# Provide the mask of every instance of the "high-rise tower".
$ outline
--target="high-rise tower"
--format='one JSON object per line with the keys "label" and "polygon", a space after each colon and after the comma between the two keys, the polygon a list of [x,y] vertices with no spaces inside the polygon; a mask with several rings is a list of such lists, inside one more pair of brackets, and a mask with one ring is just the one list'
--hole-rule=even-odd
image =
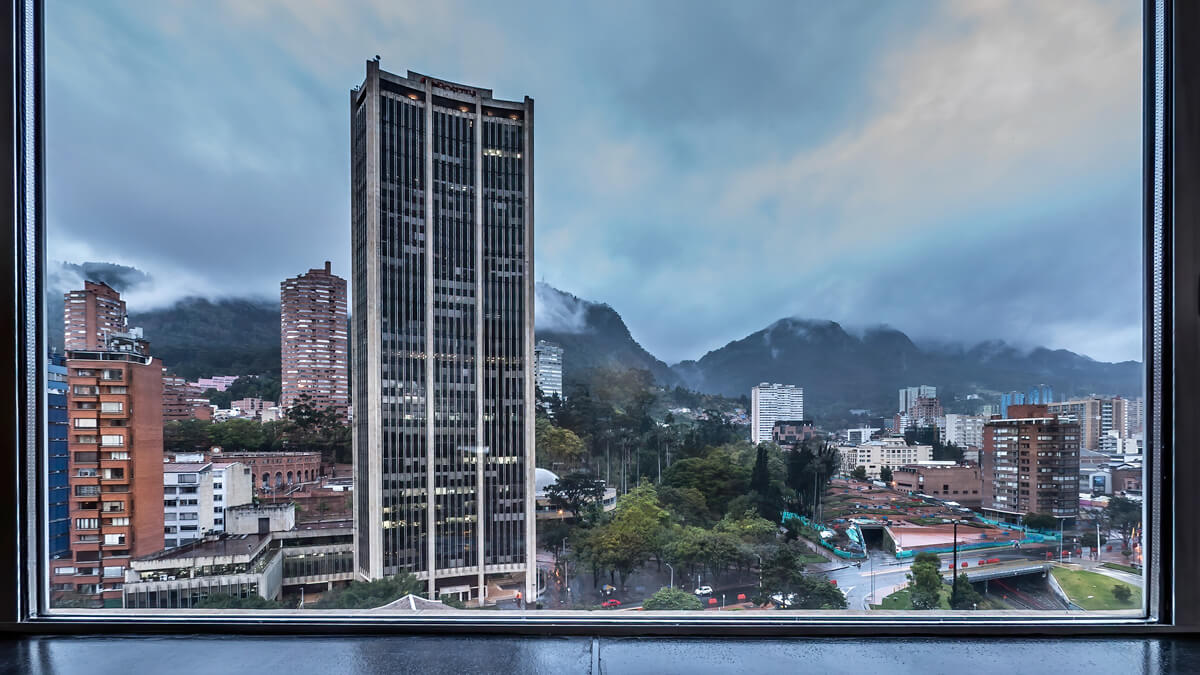
{"label": "high-rise tower", "polygon": [[489,574],[524,577],[524,599],[536,598],[534,522],[533,237],[533,101],[498,101],[489,90],[443,81],[411,72],[401,77],[380,70],[378,61],[368,61],[365,82],[350,93],[353,284],[352,313],[356,568],[361,579],[375,579],[409,571],[428,582],[429,595],[483,602]]}
{"label": "high-rise tower", "polygon": [[346,419],[349,402],[348,374],[347,301],[346,281],[331,273],[331,263],[326,260],[324,268],[311,269],[306,273],[281,282],[281,405],[286,409],[296,404],[306,394],[311,405],[320,408],[333,408],[342,419]]}

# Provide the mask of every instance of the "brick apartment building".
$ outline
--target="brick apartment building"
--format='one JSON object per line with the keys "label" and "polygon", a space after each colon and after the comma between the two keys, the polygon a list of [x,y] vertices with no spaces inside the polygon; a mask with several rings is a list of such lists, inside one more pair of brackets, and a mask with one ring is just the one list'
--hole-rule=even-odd
{"label": "brick apartment building", "polygon": [[980,458],[983,487],[982,511],[985,516],[1016,523],[1022,515],[1031,512],[1054,516],[1070,526],[1078,516],[1080,428],[1079,422],[1061,420],[1049,412],[1047,405],[1010,405],[1007,418],[994,417],[984,425],[984,444]]}
{"label": "brick apartment building", "polygon": [[348,364],[347,281],[332,274],[330,262],[326,261],[323,269],[311,269],[306,273],[281,282],[281,340],[282,362],[281,404],[285,410],[296,404],[303,394],[307,394],[314,406],[334,408],[342,420],[347,418],[349,405]]}
{"label": "brick apartment building", "polygon": [[814,422],[810,420],[779,420],[774,423],[772,430],[772,440],[778,445],[786,449],[794,449],[804,441],[812,438],[815,434]]}
{"label": "brick apartment building", "polygon": [[212,410],[207,399],[203,398],[203,390],[187,382],[185,378],[163,373],[163,419],[164,423],[177,420],[187,420],[191,419],[212,420]]}
{"label": "brick apartment building", "polygon": [[105,336],[110,333],[117,333],[125,331],[126,317],[126,306],[118,292],[103,282],[85,281],[83,289],[70,291],[64,294],[64,350],[100,350],[105,348]]}
{"label": "brick apartment building", "polygon": [[68,459],[70,556],[52,562],[52,590],[57,598],[68,592],[77,593],[84,604],[121,607],[123,577],[131,559],[163,549],[163,393],[161,361],[143,352],[144,342],[127,333],[110,333],[106,349],[67,351],[68,407]]}

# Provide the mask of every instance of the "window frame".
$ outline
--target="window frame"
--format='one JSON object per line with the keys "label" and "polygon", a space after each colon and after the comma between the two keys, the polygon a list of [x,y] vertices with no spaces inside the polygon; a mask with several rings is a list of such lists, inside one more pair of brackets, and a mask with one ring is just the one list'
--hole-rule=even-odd
{"label": "window frame", "polygon": [[105,631],[256,633],[260,634],[335,633],[472,633],[767,636],[780,635],[1056,635],[1193,631],[1200,628],[1200,584],[1185,582],[1200,576],[1200,491],[1173,489],[1200,477],[1200,455],[1173,451],[1179,438],[1200,438],[1200,416],[1186,413],[1200,408],[1200,238],[1192,227],[1173,225],[1200,222],[1200,123],[1200,96],[1188,96],[1187,83],[1200,93],[1200,42],[1174,38],[1200,29],[1200,5],[1169,0],[1143,0],[1143,198],[1146,397],[1145,583],[1146,619],[1097,619],[1026,616],[998,619],[951,613],[862,616],[854,611],[789,613],[770,620],[733,621],[652,614],[636,617],[574,612],[482,613],[454,616],[388,616],[357,614],[323,616],[279,610],[266,614],[237,610],[208,615],[49,615],[44,612],[48,575],[46,524],[37,518],[46,509],[46,336],[41,270],[45,267],[44,178],[44,10],[42,0],[13,0],[5,18],[8,68],[3,69],[14,94],[7,108],[13,159],[6,167],[13,190],[6,196],[12,219],[4,237],[12,257],[5,257],[1,345],[12,367],[0,370],[0,423],[10,442],[0,444],[0,480],[11,489],[0,491],[0,572],[12,582],[0,585],[0,627],[11,633],[87,633]]}

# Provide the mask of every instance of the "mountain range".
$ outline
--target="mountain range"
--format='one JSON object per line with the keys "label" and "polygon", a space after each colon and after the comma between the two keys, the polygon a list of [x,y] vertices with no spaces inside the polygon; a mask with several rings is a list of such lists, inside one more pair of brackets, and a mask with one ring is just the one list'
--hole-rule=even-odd
{"label": "mountain range", "polygon": [[[536,337],[564,348],[564,386],[568,393],[575,384],[585,383],[593,369],[604,367],[647,369],[661,385],[735,397],[748,395],[751,387],[761,382],[791,383],[804,387],[808,416],[844,415],[849,409],[870,409],[877,415],[894,413],[897,388],[920,384],[936,385],[946,407],[970,394],[989,395],[1049,383],[1059,396],[1098,394],[1134,396],[1141,392],[1142,365],[1138,362],[1104,363],[1065,350],[1021,349],[997,340],[968,346],[943,343],[921,347],[899,330],[883,326],[850,332],[834,321],[785,317],[762,329],[695,359],[669,365],[646,351],[633,336],[617,311],[607,304],[588,301],[545,284],[536,285]],[[279,366],[279,303],[261,300],[185,298],[166,308],[130,313],[130,323],[143,327],[155,353],[174,371],[188,378],[220,374],[277,374]],[[90,274],[121,290],[123,284],[147,282],[127,268],[89,263],[64,275]],[[61,317],[62,289],[49,284],[49,317]],[[51,343],[61,345],[61,322],[51,320]]]}

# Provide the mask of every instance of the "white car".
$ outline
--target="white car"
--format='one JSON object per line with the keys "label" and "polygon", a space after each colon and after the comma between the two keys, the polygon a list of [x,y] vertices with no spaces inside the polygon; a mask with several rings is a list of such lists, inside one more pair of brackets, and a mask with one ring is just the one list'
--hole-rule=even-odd
{"label": "white car", "polygon": [[704,596],[711,595],[713,592],[712,586],[704,585],[700,586],[694,590],[694,594],[698,596]]}

